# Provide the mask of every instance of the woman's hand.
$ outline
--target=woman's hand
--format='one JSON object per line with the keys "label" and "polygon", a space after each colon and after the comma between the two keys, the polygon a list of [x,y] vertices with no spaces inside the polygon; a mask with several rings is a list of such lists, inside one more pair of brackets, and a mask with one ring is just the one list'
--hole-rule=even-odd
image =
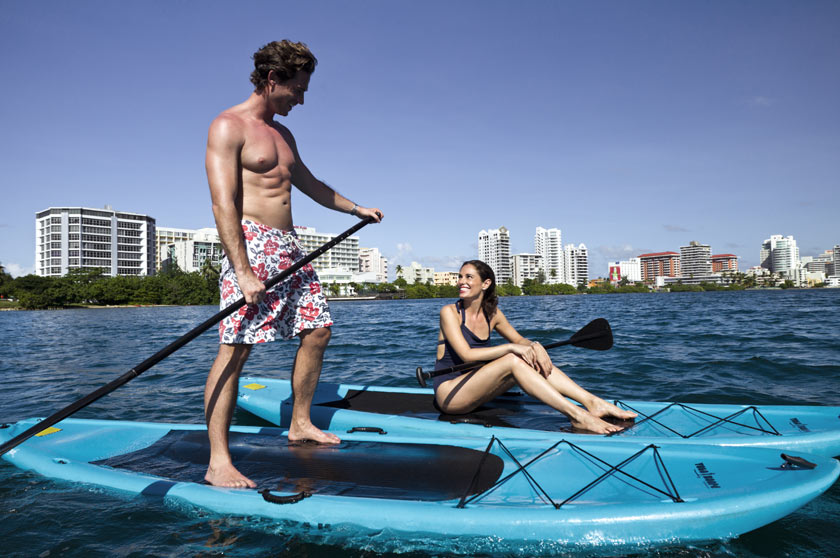
{"label": "woman's hand", "polygon": [[524,360],[528,365],[537,370],[539,370],[539,365],[537,353],[532,346],[515,343],[511,343],[512,352]]}
{"label": "woman's hand", "polygon": [[550,375],[553,368],[553,364],[545,348],[538,342],[532,342],[530,346],[535,355],[536,364],[535,368],[546,378]]}

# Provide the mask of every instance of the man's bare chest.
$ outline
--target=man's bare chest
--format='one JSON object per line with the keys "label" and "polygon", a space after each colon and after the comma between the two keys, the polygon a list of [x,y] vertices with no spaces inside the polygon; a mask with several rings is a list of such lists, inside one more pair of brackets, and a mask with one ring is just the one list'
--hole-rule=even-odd
{"label": "man's bare chest", "polygon": [[286,175],[290,175],[293,169],[295,161],[294,153],[284,137],[274,129],[269,130],[250,130],[246,137],[241,153],[241,162],[244,169],[254,173],[263,174],[276,172]]}

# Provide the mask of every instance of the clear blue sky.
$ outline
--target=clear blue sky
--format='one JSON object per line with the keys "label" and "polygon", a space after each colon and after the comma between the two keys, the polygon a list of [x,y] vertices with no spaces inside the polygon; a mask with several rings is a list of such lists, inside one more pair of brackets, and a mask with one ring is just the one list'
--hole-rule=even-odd
{"label": "clear blue sky", "polygon": [[[693,240],[711,244],[714,253],[735,252],[745,267],[757,264],[760,243],[772,234],[795,235],[802,255],[814,255],[840,242],[840,3],[833,1],[417,1],[201,2],[195,1],[126,2],[82,1],[4,2],[0,15],[0,100],[0,262],[16,276],[34,268],[34,214],[50,206],[102,206],[154,216],[159,226],[198,228],[213,225],[203,161],[207,127],[216,114],[250,95],[251,54],[263,44],[283,37],[306,42],[320,60],[304,104],[283,121],[295,133],[304,161],[316,175],[359,204],[383,208],[386,222],[361,230],[361,245],[379,247],[394,266],[415,260],[443,271],[476,254],[477,231],[504,225],[511,231],[512,252],[532,252],[535,226],[561,228],[564,242],[585,243],[590,251],[590,276],[607,275],[606,262],[652,251],[675,250]],[[355,222],[352,218],[322,208],[298,192],[294,196],[295,223],[338,234]]]}

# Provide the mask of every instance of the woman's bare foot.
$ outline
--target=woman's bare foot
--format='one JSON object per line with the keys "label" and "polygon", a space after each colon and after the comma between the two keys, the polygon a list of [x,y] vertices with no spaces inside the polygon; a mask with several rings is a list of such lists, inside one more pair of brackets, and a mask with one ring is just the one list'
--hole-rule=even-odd
{"label": "woman's bare foot", "polygon": [[310,440],[324,444],[336,444],[341,442],[340,438],[329,432],[325,432],[317,428],[311,423],[304,425],[292,425],[289,430],[288,437],[289,441],[294,442],[299,441]]}
{"label": "woman's bare foot", "polygon": [[592,401],[586,407],[592,415],[599,418],[610,417],[625,421],[631,420],[637,417],[637,413],[621,409],[615,405],[595,396]]}
{"label": "woman's bare foot", "polygon": [[235,488],[256,488],[257,484],[252,481],[243,475],[231,464],[217,466],[209,466],[205,478],[208,483],[215,486]]}
{"label": "woman's bare foot", "polygon": [[625,428],[611,424],[592,414],[581,409],[581,411],[577,417],[571,418],[571,424],[576,431],[583,431],[598,434],[608,434],[618,432]]}

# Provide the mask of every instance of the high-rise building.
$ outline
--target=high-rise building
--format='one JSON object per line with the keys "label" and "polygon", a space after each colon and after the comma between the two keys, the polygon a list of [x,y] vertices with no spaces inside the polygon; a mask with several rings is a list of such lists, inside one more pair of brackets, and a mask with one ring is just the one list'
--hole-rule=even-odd
{"label": "high-rise building", "polygon": [[670,252],[647,253],[639,256],[642,280],[648,284],[654,284],[657,277],[678,277],[680,274],[680,263],[679,254],[675,252],[669,251]]}
{"label": "high-rise building", "polygon": [[770,238],[765,240],[762,244],[760,252],[760,265],[774,273],[785,275],[790,275],[794,269],[800,267],[799,256],[799,249],[793,236],[772,235]]}
{"label": "high-rise building", "polygon": [[[314,260],[312,264],[317,272],[336,269],[355,273],[359,272],[360,259],[359,236],[350,236]],[[337,236],[337,234],[317,232],[315,228],[302,226],[294,226],[304,252],[311,253]]]}
{"label": "high-rise building", "polygon": [[545,273],[544,269],[543,256],[540,254],[533,254],[524,253],[520,254],[516,254],[512,256],[513,266],[513,284],[521,288],[527,279],[537,279],[540,272]]}
{"label": "high-rise building", "polygon": [[715,273],[731,271],[738,271],[738,257],[733,254],[719,254],[717,255],[712,255],[711,258],[712,272]]}
{"label": "high-rise building", "polygon": [[106,274],[116,276],[153,275],[155,270],[155,219],[145,215],[115,211],[107,205],[104,209],[97,209],[78,207],[51,207],[36,214],[35,274],[43,276],[63,276],[71,269],[103,269]]}
{"label": "high-rise building", "polygon": [[359,248],[359,273],[374,273],[377,279],[382,282],[387,282],[388,276],[388,262],[387,258],[383,257],[378,248]]}
{"label": "high-rise building", "polygon": [[174,241],[165,247],[165,256],[162,261],[162,266],[166,268],[171,265],[175,265],[186,273],[200,271],[207,259],[216,269],[220,268],[221,260],[224,254],[217,230],[213,228],[205,228],[193,231],[190,239]]}
{"label": "high-rise building", "polygon": [[192,239],[197,230],[166,227],[156,227],[155,232],[155,269],[159,272],[162,268],[163,262],[168,256],[168,247],[176,242],[185,241]]}
{"label": "high-rise building", "polygon": [[542,257],[542,262],[546,283],[566,283],[565,276],[564,253],[562,242],[562,235],[561,230],[556,228],[548,229],[541,227],[537,227],[534,240],[534,251]]}
{"label": "high-rise building", "polygon": [[565,268],[564,272],[565,278],[565,282],[574,286],[579,286],[588,282],[588,250],[582,242],[578,247],[573,244],[566,244],[564,251],[564,260]]}
{"label": "high-rise building", "polygon": [[710,245],[701,244],[696,241],[691,241],[688,246],[682,246],[680,249],[680,258],[681,276],[690,278],[693,277],[708,276],[712,273],[711,250]]}
{"label": "high-rise building", "polygon": [[481,230],[478,235],[478,258],[488,264],[493,270],[498,284],[503,284],[512,280],[512,268],[510,258],[510,238],[509,231],[503,226],[498,229]]}

